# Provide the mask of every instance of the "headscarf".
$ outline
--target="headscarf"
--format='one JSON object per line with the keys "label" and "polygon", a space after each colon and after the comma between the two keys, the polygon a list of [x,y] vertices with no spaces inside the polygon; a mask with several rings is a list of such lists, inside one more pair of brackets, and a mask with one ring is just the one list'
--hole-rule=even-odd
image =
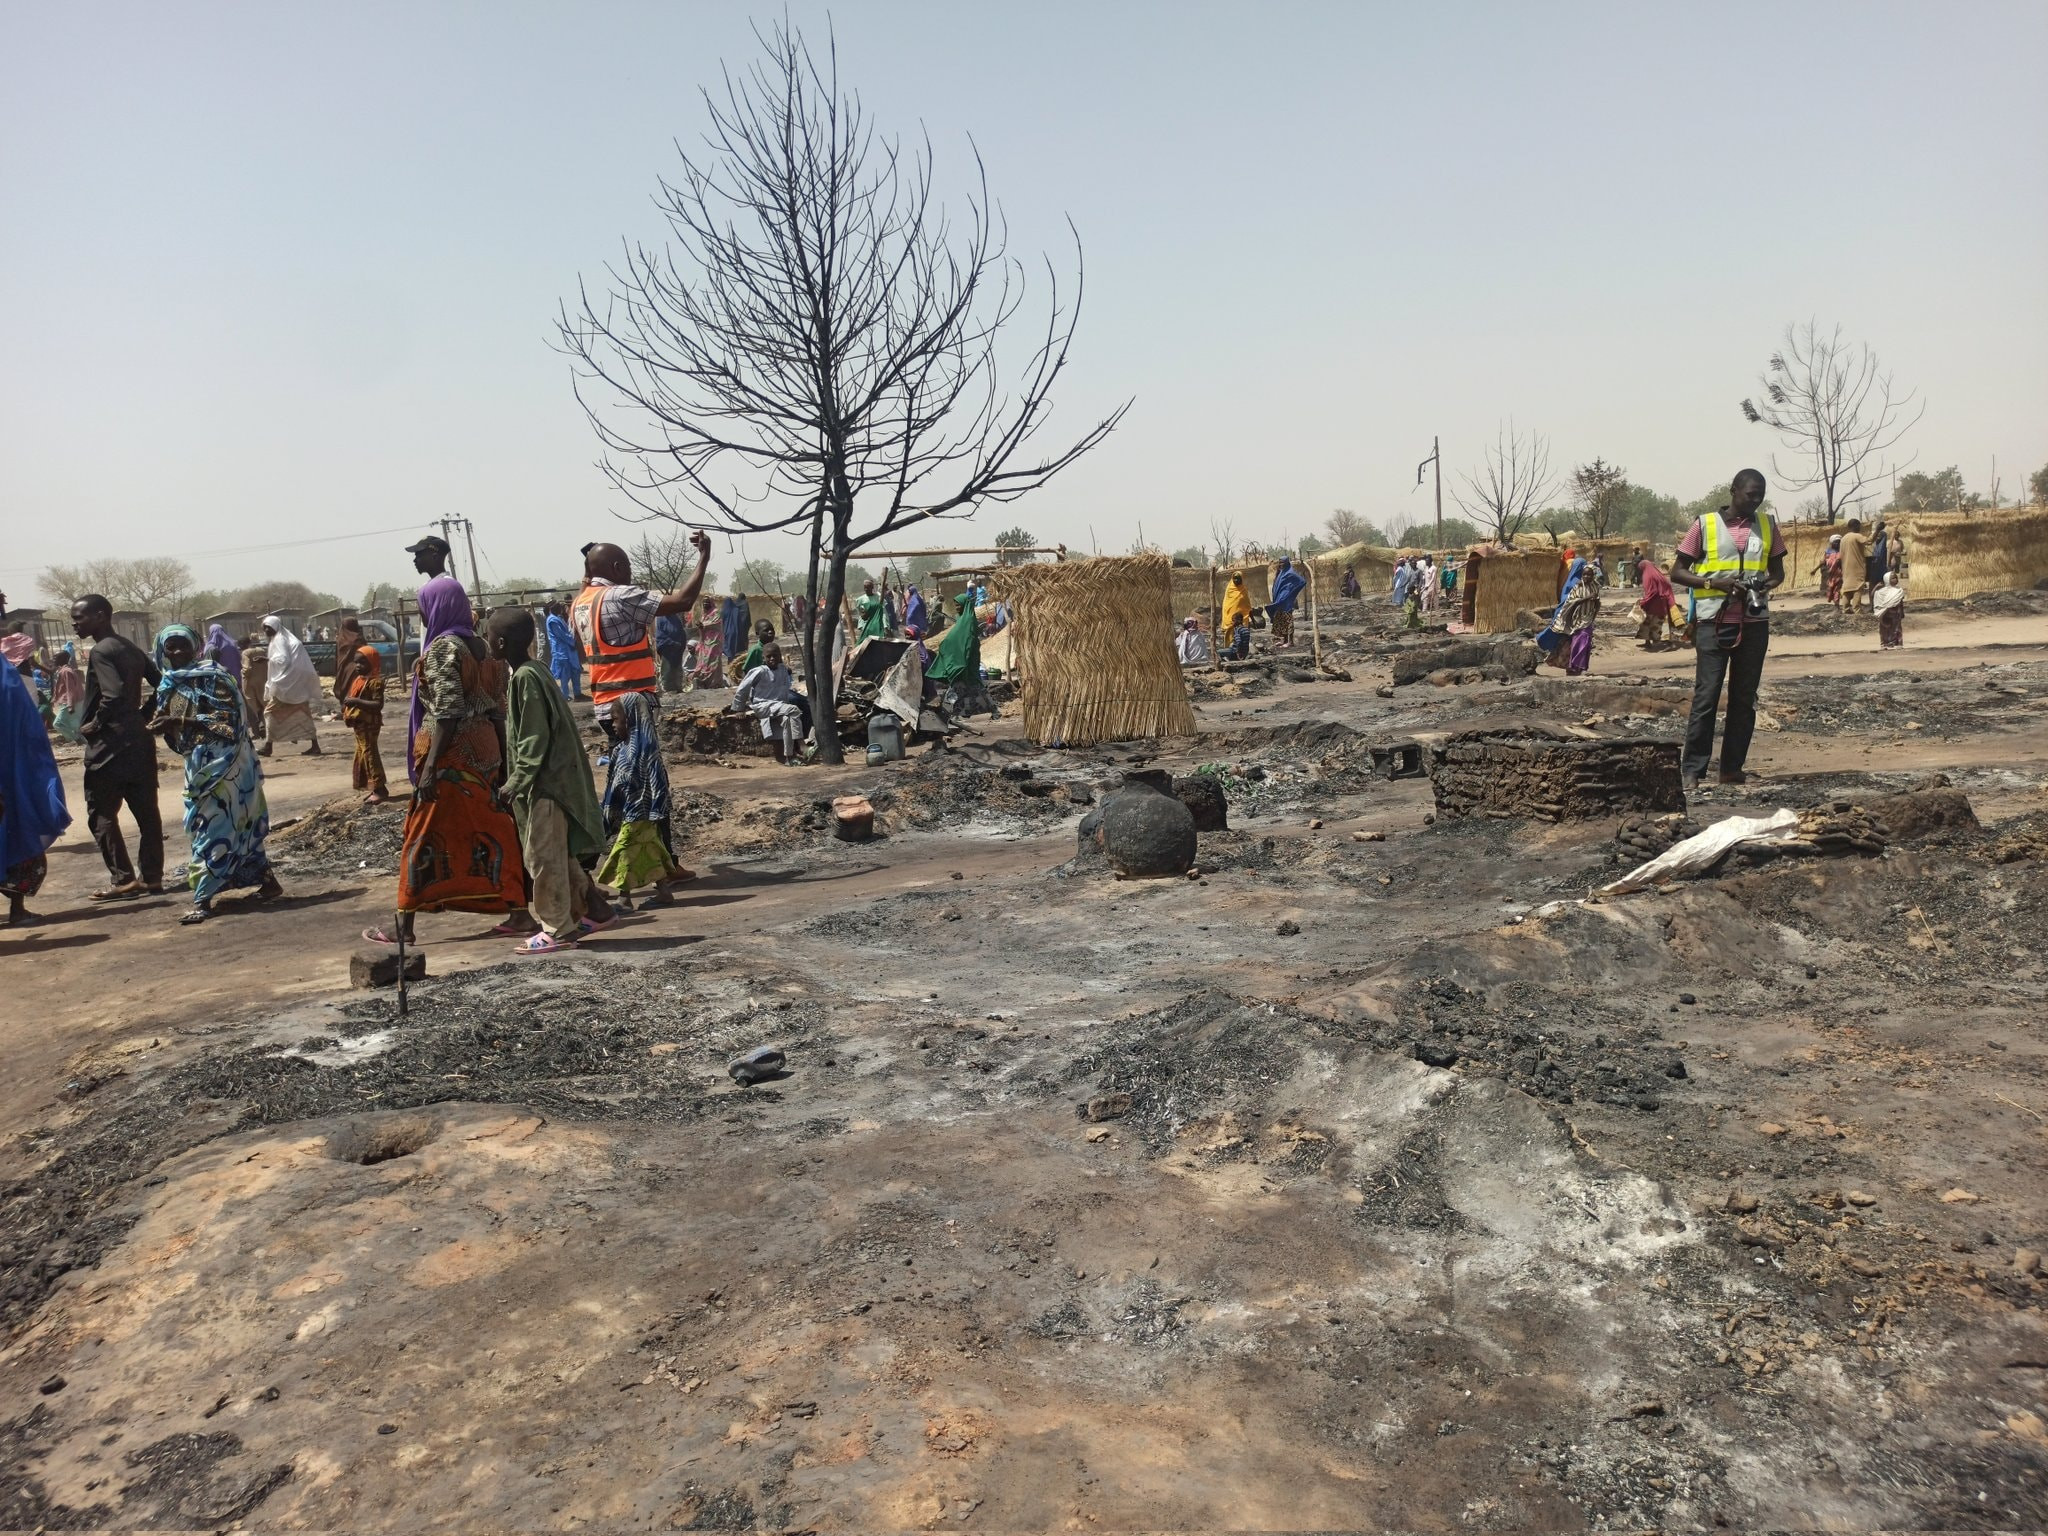
{"label": "headscarf", "polygon": [[1883,614],[1902,603],[1905,596],[1904,590],[1898,583],[1896,571],[1887,571],[1882,583],[1872,591],[1872,614]]}
{"label": "headscarf", "polygon": [[1293,612],[1298,596],[1308,583],[1291,561],[1283,557],[1279,562],[1279,569],[1272,584],[1269,611],[1278,612]]}
{"label": "headscarf", "polygon": [[220,624],[216,623],[209,628],[204,653],[206,657],[239,678],[241,670],[241,655],[239,647]]}
{"label": "headscarf", "polygon": [[980,683],[980,634],[973,615],[973,594],[971,588],[955,599],[958,615],[943,636],[925,676],[935,681],[949,681],[964,677],[971,683]]}
{"label": "headscarf", "polygon": [[[444,575],[429,580],[418,592],[418,601],[423,628],[420,658],[435,640],[445,635],[474,635],[472,610],[465,590],[456,578]],[[418,755],[413,749],[423,722],[423,704],[420,692],[420,669],[416,661],[413,677],[409,715],[406,757],[409,780],[417,784]]]}
{"label": "headscarf", "polygon": [[37,646],[36,638],[24,631],[0,637],[0,657],[4,657],[5,661],[17,668],[35,653]]}
{"label": "headscarf", "polygon": [[906,589],[903,616],[903,623],[906,629],[915,628],[921,632],[926,627],[927,615],[925,599],[915,584],[911,584]]}
{"label": "headscarf", "polygon": [[171,671],[166,654],[166,642],[173,637],[182,636],[191,644],[194,652],[194,667],[205,664],[207,659],[199,655],[199,642],[195,631],[182,623],[170,623],[157,633],[154,641],[153,656],[160,671]]}
{"label": "headscarf", "polygon": [[749,605],[743,597],[732,595],[725,597],[720,607],[720,615],[724,656],[738,656],[746,648],[750,613]]}
{"label": "headscarf", "polygon": [[263,625],[276,631],[266,647],[269,664],[268,685],[270,696],[279,703],[312,705],[322,697],[323,692],[317,671],[299,638],[273,613],[263,617]]}
{"label": "headscarf", "polygon": [[1537,646],[1547,652],[1554,650],[1562,643],[1567,632],[1564,625],[1566,611],[1580,585],[1586,578],[1589,567],[1584,559],[1575,557],[1568,568],[1565,583],[1556,607],[1546,628],[1536,636]]}
{"label": "headscarf", "polygon": [[62,783],[36,698],[17,670],[11,666],[0,667],[0,875],[41,857],[70,823]]}

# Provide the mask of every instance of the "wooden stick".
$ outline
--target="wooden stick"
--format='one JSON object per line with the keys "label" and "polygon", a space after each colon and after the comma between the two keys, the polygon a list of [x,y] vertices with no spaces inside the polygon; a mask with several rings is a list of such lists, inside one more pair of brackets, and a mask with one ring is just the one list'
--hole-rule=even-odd
{"label": "wooden stick", "polygon": [[1306,562],[1309,566],[1309,589],[1313,655],[1316,670],[1320,673],[1322,666],[1319,620],[1319,605],[1317,595],[1316,570],[1313,563]]}
{"label": "wooden stick", "polygon": [[1211,598],[1211,611],[1212,667],[1220,667],[1223,661],[1220,643],[1220,608],[1216,588],[1217,569],[1212,566],[1209,570],[1209,594]]}

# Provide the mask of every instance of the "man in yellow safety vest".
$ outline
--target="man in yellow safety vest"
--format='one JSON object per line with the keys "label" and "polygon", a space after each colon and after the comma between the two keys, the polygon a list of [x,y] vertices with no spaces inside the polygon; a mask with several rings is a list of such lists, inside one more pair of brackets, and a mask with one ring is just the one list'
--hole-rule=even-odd
{"label": "man in yellow safety vest", "polygon": [[1744,468],[1733,478],[1730,503],[1695,520],[1679,545],[1670,578],[1676,587],[1692,589],[1697,674],[1681,767],[1688,791],[1697,791],[1712,756],[1715,718],[1725,680],[1728,696],[1718,782],[1735,786],[1746,782],[1745,761],[1754,731],[1757,695],[1769,640],[1768,593],[1783,583],[1785,546],[1774,517],[1762,509],[1767,484],[1761,472]]}

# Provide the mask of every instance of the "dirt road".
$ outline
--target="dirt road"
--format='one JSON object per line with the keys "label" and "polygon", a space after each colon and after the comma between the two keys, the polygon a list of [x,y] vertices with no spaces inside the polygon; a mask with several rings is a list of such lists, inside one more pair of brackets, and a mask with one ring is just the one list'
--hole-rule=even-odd
{"label": "dirt road", "polygon": [[[1208,699],[1197,742],[1040,754],[1004,722],[953,752],[870,771],[680,766],[678,818],[702,881],[572,957],[513,962],[474,918],[423,923],[433,973],[407,1019],[344,984],[350,938],[389,901],[389,837],[286,865],[289,902],[178,930],[173,903],[79,912],[99,869],[79,828],[54,857],[46,927],[0,940],[9,1077],[5,1524],[990,1529],[1818,1526],[2013,1527],[2048,1524],[2048,1290],[2012,1260],[2048,1237],[2048,867],[2042,861],[2048,634],[1920,625],[1905,656],[1775,647],[1753,789],[1719,792],[1698,816],[1877,795],[1940,767],[1999,825],[1898,844],[1878,859],[1788,861],[1601,905],[1578,900],[1621,861],[1610,823],[1436,822],[1427,783],[1374,775],[1367,743],[1455,729],[1492,713],[1673,734],[1676,659],[1603,646],[1593,679],[1378,694],[1383,674]],[[1121,883],[1073,853],[1075,820],[1132,762],[1230,771],[1232,829],[1203,837],[1201,880]],[[812,802],[852,784],[874,792],[887,836],[851,848],[806,825]],[[289,760],[272,779],[273,815],[305,814],[345,787],[346,760]],[[759,1043],[787,1051],[790,1077],[741,1090],[722,1063]]]}

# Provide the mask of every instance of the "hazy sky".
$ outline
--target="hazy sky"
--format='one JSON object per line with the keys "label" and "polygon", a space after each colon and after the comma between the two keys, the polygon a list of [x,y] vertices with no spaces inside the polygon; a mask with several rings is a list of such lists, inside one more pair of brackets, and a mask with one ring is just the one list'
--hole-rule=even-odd
{"label": "hazy sky", "polygon": [[[1815,315],[1869,341],[1929,405],[1908,449],[1986,489],[1994,453],[2008,494],[2048,458],[2048,106],[2035,79],[2048,47],[2048,4],[1316,5],[844,3],[835,7],[843,71],[885,126],[928,129],[954,188],[973,134],[1021,250],[1060,249],[1071,214],[1088,250],[1089,303],[1056,421],[1076,431],[1125,395],[1137,403],[1109,444],[1042,493],[939,542],[980,542],[1013,521],[1081,548],[1198,542],[1218,518],[1253,536],[1299,535],[1340,505],[1382,520],[1426,513],[1413,473],[1437,432],[1453,470],[1471,466],[1503,417],[1550,434],[1558,464],[1599,454],[1687,500],[1772,446],[1736,409],[1788,320]],[[19,603],[41,565],[107,554],[183,554],[209,586],[289,576],[353,597],[372,579],[404,579],[403,536],[252,549],[469,514],[491,578],[571,572],[581,542],[620,530],[549,325],[560,297],[651,221],[649,192],[705,120],[697,86],[754,49],[745,6],[675,3],[217,5],[0,1],[0,287],[10,311],[0,379],[0,580]],[[794,562],[795,542],[755,540],[749,552]],[[824,8],[795,3],[792,16],[821,33]]]}

